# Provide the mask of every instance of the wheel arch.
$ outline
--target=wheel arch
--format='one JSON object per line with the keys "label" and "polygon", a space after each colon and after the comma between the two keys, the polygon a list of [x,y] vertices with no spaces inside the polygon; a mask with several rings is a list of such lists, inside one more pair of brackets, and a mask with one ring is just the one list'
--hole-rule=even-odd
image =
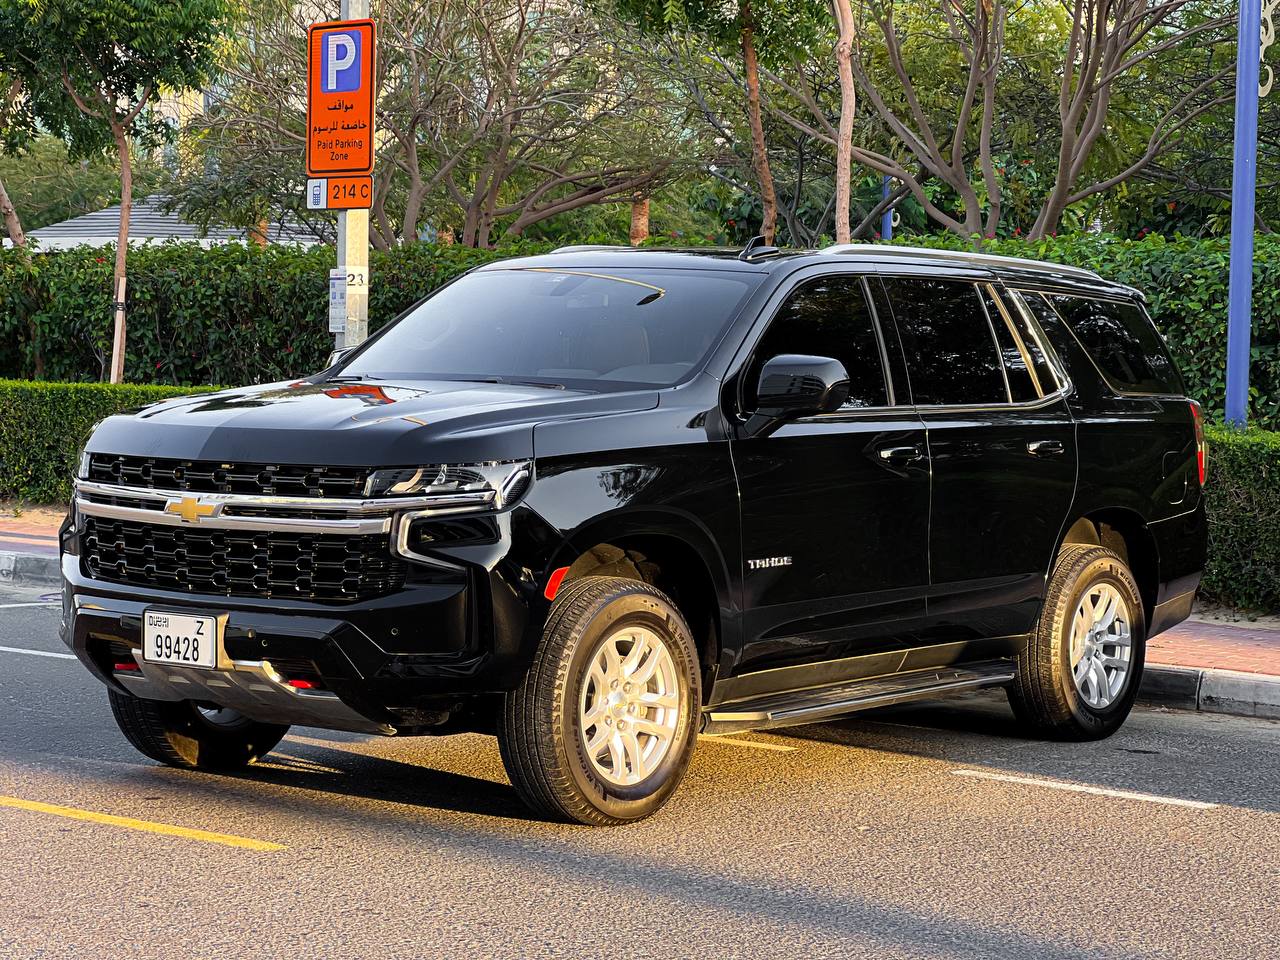
{"label": "wheel arch", "polygon": [[670,596],[679,608],[692,629],[702,667],[704,699],[709,693],[720,661],[729,611],[736,608],[731,597],[727,567],[710,536],[694,522],[670,513],[643,511],[610,516],[584,525],[567,537],[567,544],[554,566],[568,568],[561,585],[586,576],[620,576],[651,584]]}
{"label": "wheel arch", "polygon": [[1145,519],[1136,511],[1120,507],[1099,508],[1081,515],[1067,526],[1058,548],[1071,544],[1096,544],[1112,550],[1123,559],[1133,575],[1142,597],[1146,624],[1151,624],[1160,584],[1160,559],[1158,547]]}

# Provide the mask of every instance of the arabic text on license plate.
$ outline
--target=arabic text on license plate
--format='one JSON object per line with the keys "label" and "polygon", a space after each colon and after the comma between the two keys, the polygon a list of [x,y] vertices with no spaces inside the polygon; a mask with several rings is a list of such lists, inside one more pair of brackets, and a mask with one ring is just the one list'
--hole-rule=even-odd
{"label": "arabic text on license plate", "polygon": [[211,616],[196,616],[149,609],[144,612],[143,655],[146,661],[197,667],[214,668],[217,661],[217,620]]}

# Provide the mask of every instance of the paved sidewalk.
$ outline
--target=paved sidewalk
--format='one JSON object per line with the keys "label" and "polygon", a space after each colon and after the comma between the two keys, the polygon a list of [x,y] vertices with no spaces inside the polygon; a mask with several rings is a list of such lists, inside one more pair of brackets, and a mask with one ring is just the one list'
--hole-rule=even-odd
{"label": "paved sidewalk", "polygon": [[[1149,641],[1142,693],[1144,699],[1176,708],[1280,718],[1280,629],[1245,623],[1235,624],[1192,619]],[[57,532],[63,516],[57,509],[33,508],[14,517],[12,510],[0,510],[0,584],[18,582],[54,585],[59,583]]]}

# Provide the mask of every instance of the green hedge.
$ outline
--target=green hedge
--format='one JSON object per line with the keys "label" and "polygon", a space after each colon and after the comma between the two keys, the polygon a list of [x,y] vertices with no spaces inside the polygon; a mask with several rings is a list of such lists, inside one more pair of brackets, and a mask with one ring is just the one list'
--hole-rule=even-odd
{"label": "green hedge", "polygon": [[[1210,453],[1207,493],[1210,522],[1210,559],[1201,595],[1218,602],[1255,609],[1280,610],[1280,433],[1253,430],[1243,433],[1212,426],[1209,431]],[[66,502],[78,452],[95,423],[110,414],[204,388],[0,381],[0,496],[39,502]]]}
{"label": "green hedge", "polygon": [[[314,371],[322,365],[332,340],[327,331],[327,276],[333,262],[333,249],[222,245],[206,250],[192,243],[140,247],[130,252],[130,316],[126,374],[131,383],[265,383]],[[1221,417],[1224,389],[1227,270],[1228,249],[1225,241],[1147,237],[1139,242],[1086,233],[1031,243],[1015,239],[988,242],[988,251],[1083,266],[1146,291],[1154,316],[1186,375],[1191,393],[1213,414]],[[47,380],[98,381],[109,349],[111,247],[28,256],[11,250],[0,255],[0,377],[33,377],[38,345]],[[371,256],[370,327],[376,329],[435,287],[472,266],[500,257],[544,251],[546,244],[521,243],[496,251],[414,244]],[[1256,240],[1251,408],[1256,425],[1280,430],[1280,236],[1264,235]],[[905,241],[925,245],[964,248],[959,238],[931,236]]]}
{"label": "green hedge", "polygon": [[[125,381],[133,383],[182,384],[242,384],[290,378],[321,369],[333,343],[327,330],[328,272],[334,265],[334,249],[228,244],[204,249],[194,243],[168,243],[129,250],[129,314]],[[35,373],[37,348],[43,360],[44,379],[55,381],[99,381],[110,349],[112,247],[75,249],[31,256],[22,251],[0,250],[0,376],[31,379]],[[506,256],[547,250],[546,244],[517,244],[497,252],[454,246],[415,244],[371,256],[370,327],[374,331],[434,288],[475,265]]]}
{"label": "green hedge", "polygon": [[1212,426],[1207,433],[1210,447],[1206,490],[1209,519],[1209,563],[1201,589],[1201,597],[1230,605],[1263,610],[1280,610],[1280,433],[1254,429],[1243,433]]}
{"label": "green hedge", "polygon": [[168,398],[212,388],[181,388],[147,385],[124,385],[35,382],[0,380],[0,495],[44,504],[68,501],[79,451],[97,422],[112,414]]}

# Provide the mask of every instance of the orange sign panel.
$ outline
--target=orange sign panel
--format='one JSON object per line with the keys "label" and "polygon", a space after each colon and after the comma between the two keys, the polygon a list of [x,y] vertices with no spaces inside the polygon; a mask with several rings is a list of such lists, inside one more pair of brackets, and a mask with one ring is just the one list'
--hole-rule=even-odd
{"label": "orange sign panel", "polygon": [[312,24],[308,31],[307,108],[307,174],[313,177],[336,175],[369,175],[373,168],[375,29],[373,20],[350,20]]}

